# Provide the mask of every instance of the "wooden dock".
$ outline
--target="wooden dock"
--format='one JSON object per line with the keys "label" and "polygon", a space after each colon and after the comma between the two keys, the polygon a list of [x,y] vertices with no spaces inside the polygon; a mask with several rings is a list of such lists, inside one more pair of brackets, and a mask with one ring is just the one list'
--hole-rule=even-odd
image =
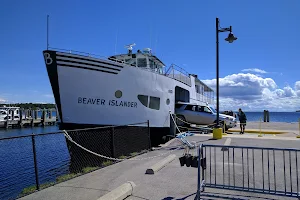
{"label": "wooden dock", "polygon": [[57,121],[57,117],[55,116],[53,116],[53,109],[48,109],[50,110],[41,110],[42,113],[40,117],[39,116],[38,114],[39,110],[19,110],[20,113],[19,114],[20,118],[15,120],[13,116],[11,120],[1,121],[0,122],[0,128],[8,129],[11,128],[18,128],[29,127],[42,126],[46,126],[55,125]]}

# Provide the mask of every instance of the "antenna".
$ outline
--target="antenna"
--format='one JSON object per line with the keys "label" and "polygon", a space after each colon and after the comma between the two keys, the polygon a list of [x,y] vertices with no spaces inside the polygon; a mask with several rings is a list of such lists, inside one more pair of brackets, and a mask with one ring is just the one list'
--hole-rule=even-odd
{"label": "antenna", "polygon": [[116,36],[115,47],[115,54],[117,54],[116,50],[117,46],[118,32],[118,27],[117,30]]}
{"label": "antenna", "polygon": [[[153,50],[153,52],[155,52],[156,55],[157,53],[157,48],[158,38],[158,34],[156,32],[156,38]],[[156,51],[154,51],[154,50],[155,50]]]}
{"label": "antenna", "polygon": [[151,48],[144,48],[144,53],[151,54]]}
{"label": "antenna", "polygon": [[47,15],[47,51],[49,47],[49,32],[48,34],[49,30],[49,15]]}
{"label": "antenna", "polygon": [[131,48],[137,44],[134,43],[132,44],[127,45],[124,47],[128,49],[128,54],[131,54],[132,53],[132,49],[134,48]]}
{"label": "antenna", "polygon": [[125,48],[129,49],[127,50],[132,50],[134,48],[131,48],[137,44],[134,43],[132,44],[126,45]]}
{"label": "antenna", "polygon": [[152,24],[151,22],[150,29],[150,48],[152,48]]}

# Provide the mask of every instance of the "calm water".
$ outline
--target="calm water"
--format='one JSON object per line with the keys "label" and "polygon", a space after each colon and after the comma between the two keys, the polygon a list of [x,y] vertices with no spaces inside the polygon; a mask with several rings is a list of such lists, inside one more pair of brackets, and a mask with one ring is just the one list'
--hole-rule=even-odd
{"label": "calm water", "polygon": [[[0,140],[0,200],[14,199],[19,195],[24,188],[35,185],[35,176],[33,156],[32,145],[32,137],[24,137],[20,138]],[[49,135],[39,135],[35,137],[36,151],[38,170],[40,184],[54,182],[56,177],[69,173],[70,158],[65,139],[64,134],[53,134]],[[12,136],[16,136],[32,134],[32,133],[53,132],[58,130],[58,126],[49,126],[45,128],[39,127],[33,128],[15,129],[7,130],[9,131],[0,130],[0,137],[4,138]]]}
{"label": "calm water", "polygon": [[[298,122],[300,117],[300,112],[270,112],[270,116],[269,118],[270,122]],[[260,121],[261,118],[263,121],[263,112],[245,112],[245,113],[247,117],[248,121]]]}
{"label": "calm water", "polygon": [[[21,138],[4,140],[0,140],[0,199],[12,199],[16,198],[23,188],[30,186],[35,184],[35,175],[33,162],[32,143],[31,137]],[[65,139],[63,134],[54,134],[50,135],[36,136],[36,147],[38,166],[39,176],[41,184],[54,181],[57,176],[69,173],[70,158]],[[19,136],[28,135],[33,133],[37,134],[41,133],[58,131],[58,126],[49,126],[44,128],[40,127],[6,130],[0,129],[0,138],[5,138],[15,136]],[[300,117],[300,113],[292,112],[272,112],[270,115],[270,122],[297,122]],[[245,112],[249,121],[259,121],[263,116],[263,112]]]}

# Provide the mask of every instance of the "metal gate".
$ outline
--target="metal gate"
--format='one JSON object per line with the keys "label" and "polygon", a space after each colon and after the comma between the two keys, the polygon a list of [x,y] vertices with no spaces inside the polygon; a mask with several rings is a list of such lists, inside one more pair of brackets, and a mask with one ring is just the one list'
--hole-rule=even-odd
{"label": "metal gate", "polygon": [[299,167],[298,162],[300,162],[300,149],[267,148],[244,146],[233,146],[217,145],[201,144],[198,150],[198,155],[201,162],[198,162],[198,182],[196,200],[200,199],[201,192],[207,187],[242,191],[247,192],[253,192],[266,194],[287,196],[300,198],[300,191],[299,186],[300,182],[299,178]]}

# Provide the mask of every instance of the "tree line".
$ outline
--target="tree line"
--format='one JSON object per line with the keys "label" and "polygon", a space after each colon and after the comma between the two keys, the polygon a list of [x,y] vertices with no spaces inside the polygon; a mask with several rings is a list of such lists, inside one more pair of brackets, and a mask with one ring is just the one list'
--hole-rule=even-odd
{"label": "tree line", "polygon": [[23,109],[54,109],[56,108],[55,104],[51,104],[49,103],[45,104],[39,103],[18,103],[14,104],[0,104],[1,107],[5,106],[8,107],[19,107]]}

